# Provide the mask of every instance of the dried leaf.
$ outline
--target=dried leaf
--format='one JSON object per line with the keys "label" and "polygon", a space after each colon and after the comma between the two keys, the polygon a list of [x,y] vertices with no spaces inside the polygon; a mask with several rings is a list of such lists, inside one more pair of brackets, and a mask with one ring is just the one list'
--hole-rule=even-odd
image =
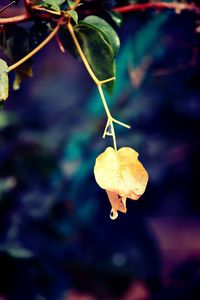
{"label": "dried leaf", "polygon": [[117,211],[122,211],[120,212],[126,213],[126,198],[129,198],[133,200],[137,200],[144,192],[147,184],[148,178],[148,173],[138,159],[138,153],[134,150],[128,147],[124,147],[120,149],[116,153],[114,149],[109,146],[102,154],[97,157],[96,162],[94,169],[95,179],[99,186],[107,191],[108,197],[112,207],[111,214],[111,218],[114,219],[117,217]]}

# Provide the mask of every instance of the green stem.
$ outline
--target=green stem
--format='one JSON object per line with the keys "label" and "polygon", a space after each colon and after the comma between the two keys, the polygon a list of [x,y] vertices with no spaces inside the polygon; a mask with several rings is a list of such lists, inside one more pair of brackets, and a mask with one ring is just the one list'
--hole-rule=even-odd
{"label": "green stem", "polygon": [[89,74],[97,86],[103,105],[108,119],[107,122],[106,127],[104,131],[103,137],[105,137],[108,126],[111,126],[113,141],[114,148],[117,154],[117,145],[114,127],[113,122],[118,124],[127,128],[130,128],[130,126],[119,121],[113,118],[111,114],[106,100],[104,94],[102,87],[102,85],[115,79],[115,77],[100,81],[96,76],[93,71],[88,62],[84,54],[76,36],[74,32],[73,26],[71,25],[70,20],[67,24],[67,27],[74,43],[77,50],[82,60],[82,61],[86,68]]}

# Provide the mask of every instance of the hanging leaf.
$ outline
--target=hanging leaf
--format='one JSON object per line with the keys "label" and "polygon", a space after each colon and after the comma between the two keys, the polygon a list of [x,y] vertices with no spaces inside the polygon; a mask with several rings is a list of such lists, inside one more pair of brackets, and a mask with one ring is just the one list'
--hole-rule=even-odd
{"label": "hanging leaf", "polygon": [[96,181],[100,187],[106,190],[112,207],[111,214],[111,218],[115,220],[118,215],[117,211],[122,211],[120,212],[126,213],[126,198],[129,198],[133,200],[137,200],[145,191],[148,180],[148,173],[138,159],[138,153],[134,150],[128,147],[124,147],[120,149],[116,153],[114,149],[109,146],[102,154],[97,157],[96,162],[94,169],[94,173]]}
{"label": "hanging leaf", "polygon": [[110,24],[108,23],[103,19],[99,17],[94,15],[91,15],[87,17],[82,21],[81,20],[80,24],[87,24],[91,26],[95,29],[99,30],[104,36],[104,37],[110,45],[112,49],[114,54],[114,58],[115,58],[119,50],[120,46],[120,42],[119,38],[117,34]]}
{"label": "hanging leaf", "polygon": [[[100,80],[104,80],[115,76],[116,69],[115,66],[114,53],[112,48],[102,31],[89,24],[82,23],[74,27],[74,30],[81,47],[87,60],[96,76]],[[109,93],[112,93],[113,87],[114,82],[113,81],[106,84],[105,87]]]}
{"label": "hanging leaf", "polygon": [[2,59],[0,59],[0,101],[5,100],[8,98],[8,66],[6,62]]}

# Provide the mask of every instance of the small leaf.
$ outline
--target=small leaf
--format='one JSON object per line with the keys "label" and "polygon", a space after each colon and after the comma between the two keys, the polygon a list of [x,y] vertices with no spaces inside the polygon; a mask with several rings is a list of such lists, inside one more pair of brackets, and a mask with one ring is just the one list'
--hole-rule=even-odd
{"label": "small leaf", "polygon": [[8,84],[9,86],[8,79],[8,66],[6,62],[2,59],[0,59],[0,101],[2,100],[6,100],[8,97]]}
{"label": "small leaf", "polygon": [[111,218],[114,219],[117,217],[117,211],[122,211],[120,212],[126,213],[126,198],[129,198],[133,200],[137,200],[145,191],[148,180],[148,174],[144,167],[138,160],[138,153],[134,150],[128,147],[124,147],[120,149],[116,153],[114,149],[109,146],[102,154],[97,157],[96,162],[94,169],[94,173],[96,181],[100,187],[106,190],[112,207],[112,211]]}
{"label": "small leaf", "polygon": [[75,10],[71,10],[67,12],[72,18],[77,25],[78,23],[78,15],[76,11]]}

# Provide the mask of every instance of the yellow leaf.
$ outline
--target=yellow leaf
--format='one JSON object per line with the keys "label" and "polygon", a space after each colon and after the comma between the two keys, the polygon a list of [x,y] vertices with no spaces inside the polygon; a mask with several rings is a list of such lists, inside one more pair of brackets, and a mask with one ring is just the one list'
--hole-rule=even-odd
{"label": "yellow leaf", "polygon": [[112,147],[108,147],[104,152],[97,157],[96,162],[94,169],[94,173],[96,181],[100,187],[107,191],[108,197],[112,207],[111,214],[111,218],[114,219],[118,216],[117,211],[122,211],[120,212],[126,213],[126,198],[129,198],[133,200],[137,200],[145,191],[148,180],[148,173],[138,159],[138,153],[134,150],[128,147],[124,147],[120,149],[116,152]]}

